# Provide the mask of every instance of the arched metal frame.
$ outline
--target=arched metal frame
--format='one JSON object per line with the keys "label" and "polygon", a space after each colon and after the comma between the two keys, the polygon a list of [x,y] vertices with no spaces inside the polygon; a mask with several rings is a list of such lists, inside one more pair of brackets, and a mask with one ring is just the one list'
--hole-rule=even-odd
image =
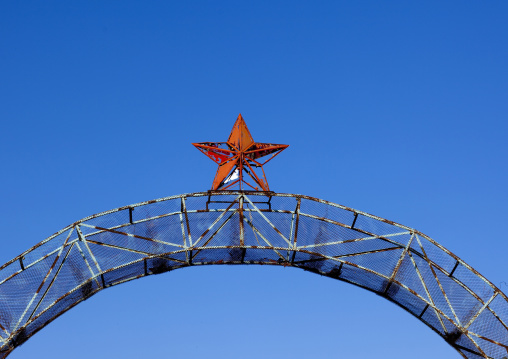
{"label": "arched metal frame", "polygon": [[130,280],[187,266],[211,264],[264,264],[296,267],[357,285],[392,301],[412,314],[439,334],[465,358],[491,358],[502,359],[508,357],[508,297],[462,260],[427,236],[411,228],[336,204],[306,196],[265,192],[227,192],[221,191],[178,195],[119,208],[85,218],[67,227],[0,267],[0,358],[4,358],[18,346],[61,314],[101,290]]}

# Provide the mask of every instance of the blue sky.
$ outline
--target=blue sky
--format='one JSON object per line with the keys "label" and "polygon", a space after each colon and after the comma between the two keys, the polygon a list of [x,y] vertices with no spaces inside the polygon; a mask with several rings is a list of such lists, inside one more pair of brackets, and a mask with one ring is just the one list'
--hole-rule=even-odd
{"label": "blue sky", "polygon": [[[242,113],[256,141],[292,145],[265,168],[273,191],[311,195],[371,213],[419,229],[458,255],[507,293],[508,289],[508,238],[504,228],[507,222],[508,48],[508,2],[438,1],[244,1],[145,2],[137,1],[25,1],[0,3],[0,157],[2,161],[0,223],[2,228],[0,262],[4,263],[61,228],[85,216],[124,205],[165,196],[207,190],[211,185],[216,165],[192,147],[191,142],[225,141],[238,113]],[[11,358],[55,358],[136,358],[144,356],[185,357],[401,358],[460,358],[459,354],[422,323],[389,302],[351,285],[289,268],[221,267],[189,268],[124,284],[101,292],[56,320],[13,353]]]}

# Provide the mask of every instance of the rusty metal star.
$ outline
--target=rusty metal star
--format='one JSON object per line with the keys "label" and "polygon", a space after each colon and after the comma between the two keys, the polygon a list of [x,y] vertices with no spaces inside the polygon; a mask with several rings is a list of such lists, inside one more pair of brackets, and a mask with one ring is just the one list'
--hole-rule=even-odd
{"label": "rusty metal star", "polygon": [[[219,165],[211,190],[231,190],[234,186],[238,186],[241,191],[244,184],[254,190],[269,191],[269,187],[263,167],[267,163],[290,145],[263,143],[259,143],[254,141],[241,114],[240,113],[226,142],[211,142],[193,143],[193,145]],[[259,161],[260,159],[270,155],[270,157],[263,161]]]}

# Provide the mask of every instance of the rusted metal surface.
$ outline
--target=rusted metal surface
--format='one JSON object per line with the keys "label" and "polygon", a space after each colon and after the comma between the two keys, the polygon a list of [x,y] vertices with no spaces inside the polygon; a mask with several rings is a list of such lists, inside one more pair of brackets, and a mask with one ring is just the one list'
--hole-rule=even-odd
{"label": "rusted metal surface", "polygon": [[208,191],[158,199],[119,208],[85,218],[72,224],[0,267],[0,358],[4,358],[13,350],[61,314],[103,289],[135,279],[184,267],[211,264],[247,264],[292,266],[350,283],[374,292],[408,311],[441,336],[465,358],[489,358],[502,359],[508,356],[508,297],[458,257],[421,232],[385,219],[333,203],[306,196],[255,191]]}
{"label": "rusted metal surface", "polygon": [[[263,165],[267,163],[288,146],[286,145],[263,143],[258,143],[254,141],[241,114],[237,118],[227,142],[213,142],[193,143],[193,145],[219,165],[211,190],[230,190],[237,189],[242,190],[245,184],[247,189],[269,191],[268,183],[264,172]],[[272,155],[263,161],[259,159]]]}

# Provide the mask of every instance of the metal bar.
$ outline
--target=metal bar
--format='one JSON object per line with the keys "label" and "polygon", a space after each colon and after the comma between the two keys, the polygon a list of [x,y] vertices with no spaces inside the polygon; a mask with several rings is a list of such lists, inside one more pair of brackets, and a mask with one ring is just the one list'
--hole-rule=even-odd
{"label": "metal bar", "polygon": [[[239,218],[240,238],[240,246],[244,246],[245,242],[244,220],[244,200],[242,195],[239,200],[239,208],[238,210],[239,214]],[[244,248],[242,250],[241,259],[241,263],[243,263],[245,258],[246,253],[246,249]]]}
{"label": "metal bar", "polygon": [[296,218],[295,227],[294,238],[292,242],[293,252],[291,260],[291,263],[294,263],[294,261],[296,253],[298,234],[299,220],[300,214],[301,198],[298,198],[297,203],[296,210],[295,208]]}
{"label": "metal bar", "polygon": [[[145,260],[147,258],[140,258],[142,259],[137,259],[123,264],[109,269],[100,274],[95,275],[71,290],[67,293],[58,299],[36,316],[34,320],[46,311],[51,308],[51,306],[62,299],[69,294],[73,292],[77,289],[81,287],[88,282],[94,279],[98,285],[98,289],[96,291],[103,289],[98,283],[97,278],[104,275],[118,270],[129,266],[133,264],[138,263]],[[144,276],[144,274],[140,274],[130,278],[130,279],[118,281],[112,284],[108,285],[108,287],[122,283],[129,280],[133,278],[139,278]],[[165,258],[177,262],[178,260],[171,258]],[[155,255],[149,258],[159,257]],[[75,243],[78,248],[79,244]]]}
{"label": "metal bar", "polygon": [[[147,237],[137,235],[129,233],[123,232],[117,230],[100,227],[86,224],[82,224],[79,226],[84,226],[86,227],[98,229],[103,232],[108,232],[125,236],[144,240],[151,242],[167,245],[178,247],[182,248],[182,246],[174,243],[162,241]],[[94,233],[92,234],[88,234],[87,237],[91,237],[96,234]]]}
{"label": "metal bar", "polygon": [[418,234],[434,245],[448,255],[457,261],[472,272],[489,286],[498,289],[493,284],[484,277],[477,271],[454,254],[435,241],[431,238],[422,233],[417,231]]}
{"label": "metal bar", "polygon": [[[314,219],[328,223],[340,226],[344,228],[351,229],[350,226],[334,220],[306,213],[300,212],[301,215],[306,217]],[[355,230],[361,233],[372,234],[364,231],[359,229],[353,228]]]}
{"label": "metal bar", "polygon": [[91,278],[93,278],[96,282],[97,286],[100,287],[100,285],[97,279],[96,280],[96,275],[93,270],[88,261],[78,242],[75,242],[76,246],[82,257],[85,263],[91,274]]}
{"label": "metal bar", "polygon": [[28,321],[31,319],[39,307],[43,300],[46,296],[52,286],[58,275],[70,252],[74,245],[75,244],[71,244],[68,249],[59,266],[56,272],[45,291],[27,320]]}
{"label": "metal bar", "polygon": [[[367,237],[361,237],[353,239],[344,240],[325,243],[314,243],[309,245],[301,246],[298,247],[299,249],[314,248],[326,246],[356,242],[365,241],[375,239],[379,239],[382,237],[378,236],[371,236]],[[402,233],[389,234],[384,236],[388,238],[397,236],[402,235],[409,234],[409,232],[400,232]],[[395,241],[386,241],[392,245],[396,243],[398,248],[403,248],[405,247],[401,244]]]}
{"label": "metal bar", "polygon": [[[260,182],[260,184],[262,188],[263,191],[269,191],[269,187],[265,172],[264,171],[263,165],[259,164],[258,162],[253,160],[253,162],[257,163],[254,165],[259,167],[256,168],[260,168],[262,173],[263,178],[263,182]],[[250,165],[247,160],[246,162],[249,166],[250,168]],[[258,176],[255,173],[256,177]],[[268,206],[271,208],[271,205]],[[255,170],[251,168],[253,171]]]}
{"label": "metal bar", "polygon": [[239,200],[239,206],[238,210],[239,214],[239,218],[240,236],[240,245],[243,246],[244,244],[244,225],[243,221],[244,217],[243,208],[243,196],[241,196]]}
{"label": "metal bar", "polygon": [[[225,211],[218,216],[215,220],[201,235],[196,241],[194,244],[194,246],[198,244],[204,237],[225,215],[228,211],[236,202],[240,196],[239,196],[231,203]],[[235,209],[232,214],[236,213],[238,211]],[[190,246],[193,247],[192,243]]]}
{"label": "metal bar", "polygon": [[[182,234],[184,247],[186,249],[188,248],[186,239],[185,230],[184,226],[182,213],[179,214]],[[190,262],[189,251],[185,251],[186,260],[190,265]]]}
{"label": "metal bar", "polygon": [[102,271],[99,264],[89,247],[86,239],[83,235],[79,227],[79,225],[77,225],[76,228],[78,235],[81,241],[87,249],[99,273],[103,272]]}
{"label": "metal bar", "polygon": [[500,293],[496,291],[491,297],[482,307],[470,320],[463,328],[463,329],[467,330],[469,327],[479,316],[487,307],[495,298],[495,297]]}
{"label": "metal bar", "polygon": [[145,255],[149,256],[155,254],[153,253],[141,251],[135,249],[119,246],[102,242],[100,242],[93,240],[89,240],[88,238],[87,242],[106,247],[116,249],[125,251],[133,253]]}
{"label": "metal bar", "polygon": [[[481,303],[483,304],[484,303],[483,299],[464,284],[454,277],[449,277],[450,279],[460,286]],[[418,256],[432,264],[433,267],[438,270],[445,275],[448,276],[448,271],[441,267],[436,263],[429,259],[425,259],[424,255],[418,252],[414,251],[413,253]],[[498,290],[496,287],[491,284],[488,285],[494,290]],[[413,251],[411,248],[409,250]],[[507,329],[508,331],[508,326]]]}
{"label": "metal bar", "polygon": [[[89,282],[93,280],[97,281],[95,277],[90,278],[71,290],[63,295],[38,314],[31,319],[31,321],[26,323],[25,327],[27,326],[36,320],[44,314],[56,304],[64,299],[76,291],[80,289]],[[62,311],[58,313],[47,321],[45,322],[47,323],[63,313],[74,307],[74,306],[78,304],[87,298],[81,298]],[[99,285],[98,288],[94,291],[92,293],[98,292],[101,288]],[[77,242],[75,246],[79,246]]]}
{"label": "metal bar", "polygon": [[13,331],[14,331],[18,328],[29,309],[32,304],[38,295],[43,286],[53,270],[56,264],[62,253],[64,248],[72,233],[72,231],[70,231],[65,241],[60,248],[57,255],[41,283],[35,292],[32,297],[18,321]]}
{"label": "metal bar", "polygon": [[[504,347],[504,349],[508,351],[508,345],[503,344],[490,338],[488,338],[479,334],[469,331],[468,334],[473,335],[477,337],[490,342],[497,345]],[[470,339],[473,339],[471,338],[473,337],[469,336]],[[503,357],[502,359],[504,359]]]}
{"label": "metal bar", "polygon": [[436,306],[433,303],[430,299],[426,298],[425,298],[414,290],[410,288],[405,284],[396,280],[393,280],[394,284],[395,283],[402,288],[406,290],[422,301],[424,303],[428,304],[433,310],[444,318],[448,320],[453,323],[453,320],[448,317],[446,313],[445,313],[440,309]]}
{"label": "metal bar", "polygon": [[[126,223],[114,226],[107,228],[110,230],[117,230],[117,229],[129,226],[132,224],[138,224],[166,217],[168,217],[182,213],[179,211],[177,211],[151,217],[144,218],[139,220],[133,220],[133,223],[127,222]],[[99,230],[96,232],[92,232],[87,234],[87,238],[88,237],[104,232],[103,230]],[[78,222],[79,225],[83,227],[84,226],[90,228],[96,228],[95,226],[87,224],[88,223],[80,223]],[[200,210],[196,210],[194,211],[188,211],[191,212],[200,212]],[[216,210],[219,211],[221,210]]]}
{"label": "metal bar", "polygon": [[[213,150],[219,152],[223,152],[227,154],[232,154],[236,152],[234,151],[233,151],[217,147],[213,146],[211,146],[195,143],[195,144],[193,143],[194,147],[195,145],[200,151],[202,147],[203,148]],[[221,142],[217,142],[218,145]]]}
{"label": "metal bar", "polygon": [[418,268],[418,267],[411,254],[411,252],[408,252],[409,258],[410,258],[419,278],[430,301],[432,304],[432,306],[436,313],[436,315],[445,333],[448,333],[447,329],[443,322],[441,317],[436,309],[437,308],[431,295],[423,278]]}
{"label": "metal bar", "polygon": [[[279,148],[279,151],[275,152],[266,160],[261,164],[264,165],[266,164],[279,154],[286,148],[289,146],[287,145],[279,145],[271,148],[272,149]],[[265,150],[264,148],[263,150]],[[254,150],[253,152],[255,152]],[[278,147],[279,146],[281,147]]]}
{"label": "metal bar", "polygon": [[[224,187],[223,188],[225,191],[228,187],[229,188],[238,183],[240,183],[241,186],[242,181],[239,179],[232,181],[231,183]],[[250,186],[253,188],[255,187]]]}
{"label": "metal bar", "polygon": [[205,208],[207,212],[209,209],[209,205],[211,202],[211,192],[209,192],[208,196],[208,200],[207,200]]}
{"label": "metal bar", "polygon": [[274,247],[268,240],[265,236],[262,235],[260,231],[256,228],[252,222],[246,219],[246,221],[253,230],[254,231],[270,246],[272,250],[276,252],[276,253],[281,259],[285,260],[284,256],[280,253]]}
{"label": "metal bar", "polygon": [[358,217],[358,213],[355,212],[354,218],[353,222],[351,226],[351,230],[352,228],[353,230]]}
{"label": "metal bar", "polygon": [[129,223],[132,224],[133,224],[133,208],[131,207],[129,207]]}
{"label": "metal bar", "polygon": [[[501,324],[508,332],[508,326],[499,316],[492,308],[488,307],[489,310]],[[501,292],[498,293],[502,296],[503,296],[503,293]]]}
{"label": "metal bar", "polygon": [[401,265],[404,258],[411,245],[412,241],[414,237],[414,234],[412,234],[405,248],[402,252],[394,269],[391,276],[389,281],[383,293],[384,294],[386,294]]}
{"label": "metal bar", "polygon": [[418,243],[421,249],[425,259],[427,263],[428,264],[432,274],[438,285],[447,303],[452,312],[459,327],[462,325],[460,320],[457,315],[442,285],[438,278],[436,273],[427,255],[425,250],[418,237],[418,235],[415,235]]}
{"label": "metal bar", "polygon": [[[9,336],[10,333],[5,329],[7,328],[4,328],[4,325],[3,327],[1,323],[0,325],[0,329],[3,330],[6,335]],[[1,339],[4,341],[5,341],[5,339],[1,337],[0,338]]]}
{"label": "metal bar", "polygon": [[388,248],[378,249],[366,251],[359,252],[334,256],[332,257],[335,258],[352,257],[357,256],[382,252],[391,251],[393,250],[400,249],[400,247],[390,247]]}
{"label": "metal bar", "polygon": [[[385,279],[389,279],[390,278],[381,273],[377,272],[373,270],[357,264],[343,260],[338,259],[321,254],[317,253],[312,253],[305,251],[301,251],[301,252],[310,254],[323,257],[325,259],[329,259],[334,261],[338,263],[343,263],[356,268],[366,271],[366,272],[374,274],[380,277]],[[305,261],[301,261],[293,262],[296,264],[308,262],[311,262],[308,260],[303,260]],[[275,247],[275,249],[280,249],[276,247]]]}
{"label": "metal bar", "polygon": [[23,258],[25,257],[20,257],[19,260],[20,266],[22,271],[26,269],[25,268],[23,262]]}
{"label": "metal bar", "polygon": [[[273,212],[288,213],[292,213],[292,211],[288,210],[271,210],[269,209],[265,211]],[[214,211],[214,210],[214,209],[211,209],[207,210],[188,210],[188,213],[199,212],[203,212]],[[270,205],[270,200],[268,201],[252,201],[253,203]],[[209,201],[209,203],[231,203],[231,201],[220,201],[216,200],[218,201]],[[242,196],[248,192],[246,191],[241,191],[243,192],[239,194]],[[215,210],[215,211],[221,211],[224,209],[217,209],[219,210]],[[218,191],[223,193],[223,190]],[[260,192],[262,191],[257,191]]]}
{"label": "metal bar", "polygon": [[293,234],[295,225],[296,211],[298,207],[298,202],[294,212],[292,212],[290,229],[290,233],[289,238],[291,243],[288,246],[287,256],[287,260],[288,262],[290,261],[289,257],[290,257],[291,248],[293,247],[293,240],[294,242]]}
{"label": "metal bar", "polygon": [[428,302],[418,317],[420,319],[421,319],[428,308],[429,306]]}
{"label": "metal bar", "polygon": [[[44,260],[48,257],[56,253],[60,250],[60,247],[57,248],[49,253],[29,264],[25,266],[25,270],[30,268],[36,264]],[[16,276],[17,275],[23,272],[23,269],[20,269],[12,274],[6,278],[0,281],[0,285]],[[70,243],[71,242],[67,243],[70,244]]]}
{"label": "metal bar", "polygon": [[[256,242],[257,242],[259,246],[261,246],[261,242],[260,244],[257,233],[254,231],[253,230],[254,237],[255,235]],[[253,221],[252,210],[249,209],[248,211],[249,217],[252,223]],[[248,204],[247,205],[248,207]]]}
{"label": "metal bar", "polygon": [[[465,351],[469,353],[475,354],[477,356],[482,356],[481,353],[477,352],[473,350],[462,346],[455,343],[453,345],[454,348],[457,348],[461,350]],[[460,352],[459,352],[464,358],[469,359],[469,357]],[[492,358],[486,357],[489,359],[491,359]]]}
{"label": "metal bar", "polygon": [[[468,332],[467,337],[468,335],[468,337],[481,354],[483,356],[486,358],[491,359],[490,357],[486,355],[486,354],[481,348],[471,335],[471,334],[475,335],[476,334],[472,332]],[[487,339],[485,340],[491,341],[491,340],[484,338],[481,339]],[[501,345],[503,345],[499,343],[497,343],[495,344]],[[482,336],[477,336],[480,337]]]}
{"label": "metal bar", "polygon": [[[264,191],[268,190],[268,188],[265,188],[265,184],[267,184],[267,182],[265,181],[261,181],[257,175],[254,170],[251,166],[248,161],[244,161],[247,165],[251,171],[252,172],[247,172],[252,178],[253,180],[261,186]],[[266,180],[266,177],[264,175],[265,179]]]}
{"label": "metal bar", "polygon": [[[70,225],[62,229],[51,236],[33,246],[16,257],[7,262],[1,266],[0,267],[0,271],[2,270],[11,264],[17,261],[19,261],[19,258],[22,257],[43,245],[52,240],[61,234],[68,230],[72,230],[74,225]],[[114,211],[116,210],[111,210]]]}
{"label": "metal bar", "polygon": [[[366,234],[370,236],[374,236],[379,239],[386,241],[393,244],[398,245],[402,248],[405,247],[399,243],[392,241],[388,238],[389,234],[385,235],[376,235],[370,232],[357,228],[350,228],[350,226],[324,218],[312,215],[305,213],[301,213],[302,216],[315,219],[329,223],[335,224],[348,229],[352,229],[360,233]],[[401,233],[395,233],[398,235]]]}
{"label": "metal bar", "polygon": [[268,224],[287,242],[285,243],[291,244],[291,242],[275,227],[268,219],[250,200],[246,195],[245,197],[250,203],[253,207]]}
{"label": "metal bar", "polygon": [[452,277],[454,272],[458,266],[460,264],[458,263],[460,262],[456,261],[455,265],[449,275],[449,277]]}
{"label": "metal bar", "polygon": [[193,246],[192,238],[191,233],[190,227],[187,210],[186,207],[186,202],[185,197],[182,197],[181,202],[182,207],[182,211],[184,214],[187,227],[187,231],[189,242],[189,246]]}
{"label": "metal bar", "polygon": [[[270,146],[260,149],[250,150],[246,150],[245,152],[246,154],[259,152],[261,151],[278,150],[282,150],[288,147],[288,145],[284,145],[272,144],[274,145]],[[280,153],[280,151],[276,151],[278,152],[273,152],[273,154],[272,155]],[[257,163],[257,161],[254,161],[255,160],[249,158],[249,159]]]}
{"label": "metal bar", "polygon": [[[215,236],[227,223],[233,217],[235,213],[233,212],[217,229],[207,240],[202,246],[203,248],[196,251],[193,255],[191,251],[191,262],[196,256],[196,255],[200,253],[206,246]],[[192,248],[196,249],[195,247]]]}

